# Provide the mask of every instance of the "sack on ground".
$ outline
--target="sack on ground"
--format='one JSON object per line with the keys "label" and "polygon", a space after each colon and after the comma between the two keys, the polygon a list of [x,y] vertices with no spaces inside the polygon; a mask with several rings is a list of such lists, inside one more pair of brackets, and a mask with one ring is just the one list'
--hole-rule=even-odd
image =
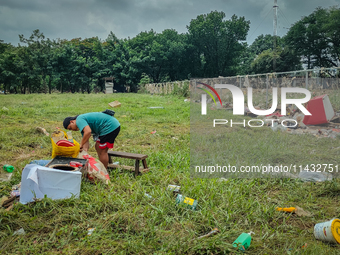
{"label": "sack on ground", "polygon": [[108,185],[110,182],[110,178],[108,173],[104,165],[97,159],[88,154],[84,151],[83,151],[79,154],[78,158],[82,158],[87,159],[87,167],[85,167],[86,171],[86,172],[83,173],[86,178],[88,178],[89,181],[93,183],[101,182]]}
{"label": "sack on ground", "polygon": [[54,131],[51,136],[52,150],[52,158],[59,156],[71,157],[76,158],[79,152],[80,148],[80,147],[79,143],[75,140],[73,138],[73,142],[74,146],[65,146],[57,145],[58,142],[62,140],[63,140],[67,141],[68,139],[66,132],[58,130],[59,131]]}

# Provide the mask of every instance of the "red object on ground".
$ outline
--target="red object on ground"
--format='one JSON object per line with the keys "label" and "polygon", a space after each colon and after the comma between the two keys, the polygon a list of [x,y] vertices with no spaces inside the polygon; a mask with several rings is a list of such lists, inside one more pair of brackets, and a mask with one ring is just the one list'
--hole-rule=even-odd
{"label": "red object on ground", "polygon": [[315,97],[311,99],[308,103],[306,109],[313,115],[306,115],[303,120],[304,125],[315,125],[327,123],[333,118],[335,114],[332,106],[329,99],[328,95],[323,95],[321,96]]}
{"label": "red object on ground", "polygon": [[66,140],[61,140],[57,142],[56,145],[60,146],[69,147],[75,146],[74,143],[71,142]]}
{"label": "red object on ground", "polygon": [[266,115],[266,117],[272,116],[283,117],[283,115],[280,115],[279,112],[276,112],[269,115]]}

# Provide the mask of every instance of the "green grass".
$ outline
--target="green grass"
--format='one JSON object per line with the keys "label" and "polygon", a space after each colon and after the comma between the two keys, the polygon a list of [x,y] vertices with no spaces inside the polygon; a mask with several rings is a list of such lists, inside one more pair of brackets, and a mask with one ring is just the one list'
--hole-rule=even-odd
{"label": "green grass", "polygon": [[[115,150],[148,154],[147,162],[151,172],[135,178],[131,172],[116,170],[110,171],[111,185],[91,184],[83,180],[79,199],[74,198],[56,201],[46,198],[41,201],[25,205],[17,203],[11,211],[0,210],[0,254],[226,254],[243,254],[232,248],[231,243],[243,232],[255,232],[249,249],[246,254],[339,254],[339,248],[316,240],[313,235],[314,224],[340,216],[339,197],[340,186],[338,180],[314,184],[288,179],[203,179],[190,177],[190,103],[184,102],[184,98],[172,96],[156,96],[137,94],[89,94],[55,94],[50,95],[34,94],[30,95],[1,95],[0,106],[0,159],[1,164],[13,164],[16,169],[10,183],[0,183],[0,196],[9,195],[11,186],[20,182],[22,168],[32,160],[51,158],[51,143],[50,138],[37,132],[36,127],[41,126],[51,133],[57,127],[61,127],[64,117],[88,112],[105,110],[110,102],[117,100],[123,105],[114,109],[122,127],[115,144]],[[338,147],[339,137],[334,141],[307,136],[291,136],[273,132],[269,129],[265,140],[254,139],[262,132],[256,131],[245,134],[239,129],[232,135],[225,133],[230,139],[230,152],[234,157],[235,163],[275,160],[294,161],[296,156],[303,159],[310,158],[310,142],[316,148]],[[181,185],[181,194],[198,200],[198,211],[193,211],[181,206],[175,206],[175,197],[165,190],[169,184]],[[276,206],[299,206],[313,213],[313,217],[307,218],[275,211]],[[338,151],[328,150],[317,158],[337,162]],[[215,228],[220,228],[220,233],[209,238],[195,239]],[[292,152],[288,147],[281,155],[275,155],[274,151],[292,144],[292,139],[297,142]],[[27,235],[21,236],[12,236],[13,232],[23,227]],[[237,147],[246,142],[248,149],[244,152]],[[87,228],[97,228],[91,236],[87,236]],[[80,132],[73,132],[74,138],[80,142]],[[127,160],[116,159],[123,164],[132,164]],[[274,142],[273,147],[268,146],[266,138]],[[96,156],[92,141],[90,154]],[[147,109],[153,106],[161,106],[165,109]],[[145,192],[155,199],[144,197]],[[301,248],[307,242],[307,248]],[[244,135],[250,136],[246,141]],[[242,157],[236,157],[240,152]]]}

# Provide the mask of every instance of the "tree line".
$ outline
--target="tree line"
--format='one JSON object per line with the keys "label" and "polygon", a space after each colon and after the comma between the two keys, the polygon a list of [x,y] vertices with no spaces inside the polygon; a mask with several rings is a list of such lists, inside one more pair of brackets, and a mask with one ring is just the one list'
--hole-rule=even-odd
{"label": "tree line", "polygon": [[338,67],[340,60],[340,8],[332,7],[327,9],[318,8],[311,14],[303,18],[291,26],[287,34],[283,37],[268,35],[259,35],[250,46],[245,42],[249,29],[250,22],[243,17],[238,17],[234,14],[228,21],[224,12],[213,11],[207,14],[199,15],[187,25],[187,33],[179,34],[175,29],[166,29],[161,33],[157,33],[153,30],[142,32],[132,38],[118,39],[112,31],[104,42],[95,37],[83,39],[77,38],[70,40],[50,39],[45,37],[37,28],[28,39],[19,34],[20,43],[17,47],[0,40],[0,89],[5,92],[16,93],[50,93],[54,90],[65,92],[80,92],[84,93],[99,92],[105,90],[104,77],[114,77],[115,89],[122,91],[129,85],[132,92],[136,92],[142,83],[154,83],[183,80],[193,78],[208,78],[222,76],[228,76],[301,70],[303,65],[309,69],[316,67]]}

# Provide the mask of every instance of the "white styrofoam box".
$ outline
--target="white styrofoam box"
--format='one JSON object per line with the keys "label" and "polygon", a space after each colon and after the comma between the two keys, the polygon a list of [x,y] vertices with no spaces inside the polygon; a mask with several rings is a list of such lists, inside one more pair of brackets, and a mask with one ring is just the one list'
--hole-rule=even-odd
{"label": "white styrofoam box", "polygon": [[22,172],[21,182],[20,197],[20,203],[25,204],[34,201],[34,198],[42,198],[46,195],[48,197],[52,199],[62,199],[69,198],[73,195],[78,198],[80,194],[81,181],[82,173],[78,171],[70,172],[72,171],[67,171],[59,170],[41,166],[36,164],[29,164],[25,166]]}

